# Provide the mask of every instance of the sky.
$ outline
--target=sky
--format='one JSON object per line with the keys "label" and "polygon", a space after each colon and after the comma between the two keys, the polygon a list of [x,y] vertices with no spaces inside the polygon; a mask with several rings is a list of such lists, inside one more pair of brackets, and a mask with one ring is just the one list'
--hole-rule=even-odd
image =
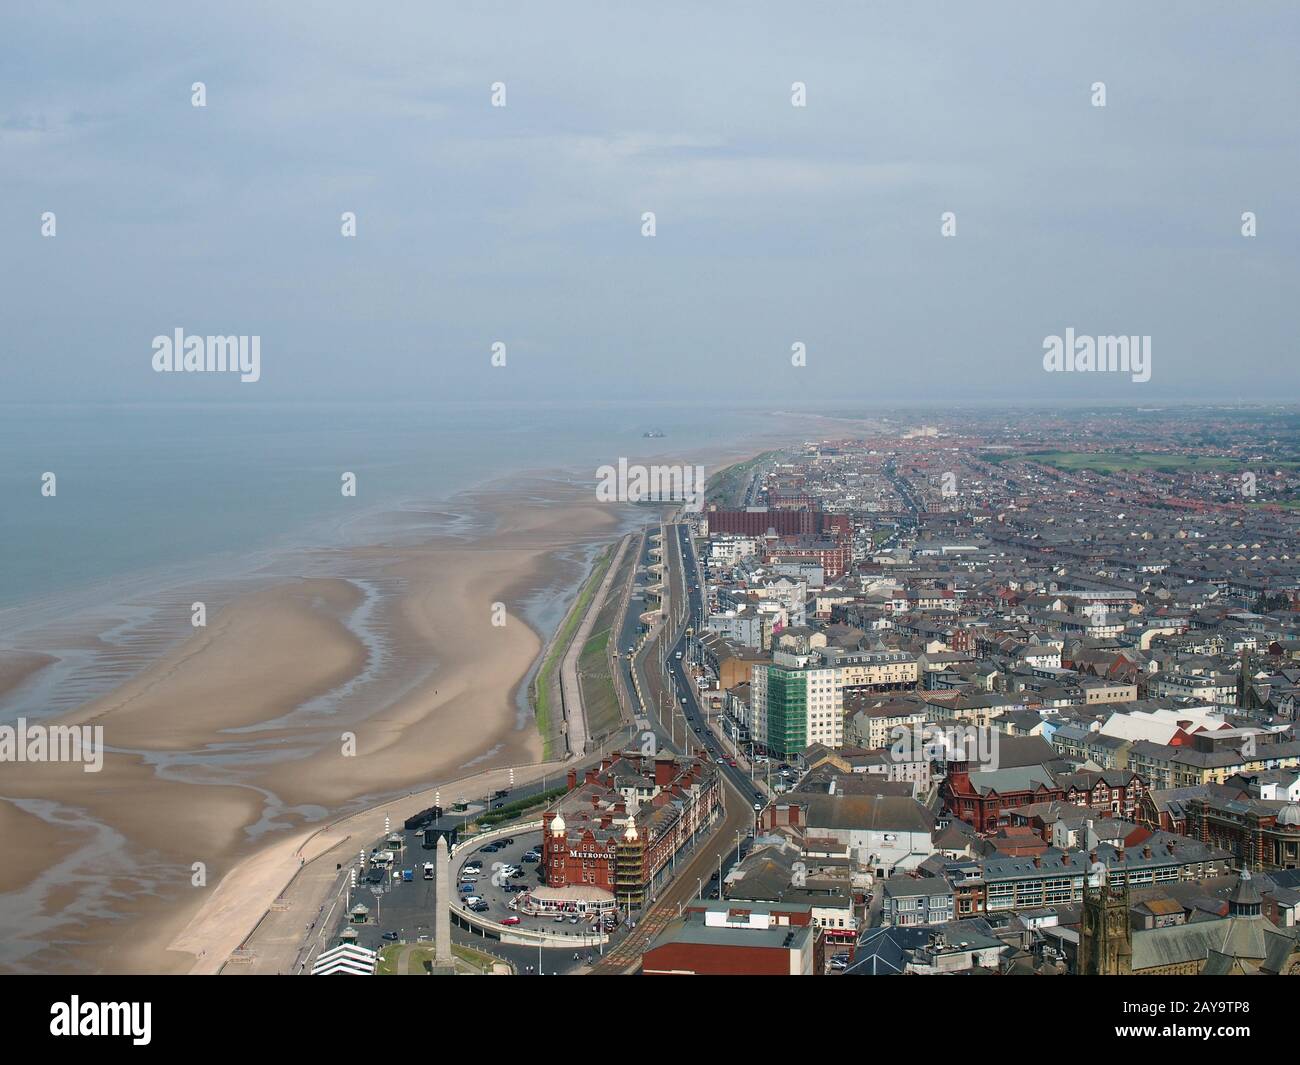
{"label": "sky", "polygon": [[[8,5],[0,21],[0,403],[386,400],[754,403],[775,406],[960,400],[1165,402],[1295,399],[1300,207],[1296,61],[1300,12],[1294,5],[1093,3],[557,3],[244,4]],[[152,338],[185,333],[260,336],[261,378],[153,372]],[[1151,336],[1152,376],[1045,372],[1043,339],[1066,332]],[[357,236],[341,236],[341,214],[355,212]],[[1255,212],[1257,236],[1241,235],[1244,211]],[[791,106],[793,82],[806,85],[806,107]],[[206,107],[191,106],[192,84],[205,83]],[[506,366],[490,365],[493,343],[506,344]],[[42,236],[42,213],[55,212],[56,236]],[[956,214],[956,236],[941,235],[943,212]],[[805,344],[807,365],[791,365],[793,344]],[[506,107],[491,106],[495,82],[504,83]],[[642,236],[645,211],[655,212],[655,236]],[[1094,107],[1094,82],[1105,83],[1106,106]]]}

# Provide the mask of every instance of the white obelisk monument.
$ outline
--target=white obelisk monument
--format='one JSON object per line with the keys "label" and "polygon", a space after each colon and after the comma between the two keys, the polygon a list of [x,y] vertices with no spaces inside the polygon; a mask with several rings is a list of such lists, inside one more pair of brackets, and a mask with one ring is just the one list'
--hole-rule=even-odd
{"label": "white obelisk monument", "polygon": [[451,893],[449,872],[450,858],[445,835],[440,835],[437,841],[435,862],[436,866],[435,875],[436,908],[435,917],[435,950],[434,969],[454,970],[454,960],[451,949],[450,910]]}

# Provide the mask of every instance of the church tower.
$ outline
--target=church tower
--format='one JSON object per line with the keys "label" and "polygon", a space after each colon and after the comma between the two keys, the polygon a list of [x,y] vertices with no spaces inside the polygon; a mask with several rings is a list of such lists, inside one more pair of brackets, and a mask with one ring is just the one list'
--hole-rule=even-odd
{"label": "church tower", "polygon": [[1084,881],[1083,904],[1077,967],[1080,975],[1131,975],[1132,937],[1129,908],[1129,892],[1126,878],[1122,887],[1111,883],[1106,867],[1095,861]]}
{"label": "church tower", "polygon": [[1239,668],[1237,684],[1237,697],[1236,704],[1238,708],[1244,711],[1249,711],[1256,708],[1258,701],[1255,695],[1250,665],[1250,658],[1248,650],[1243,647],[1239,657]]}

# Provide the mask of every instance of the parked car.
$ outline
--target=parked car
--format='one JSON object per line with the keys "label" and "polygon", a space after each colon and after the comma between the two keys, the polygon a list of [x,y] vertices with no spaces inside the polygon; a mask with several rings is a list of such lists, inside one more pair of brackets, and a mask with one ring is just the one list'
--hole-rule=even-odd
{"label": "parked car", "polygon": [[539,861],[541,856],[540,854],[534,851],[528,851],[523,854],[521,860],[526,863],[535,863]]}
{"label": "parked car", "polygon": [[469,908],[473,911],[479,913],[483,913],[488,911],[490,907],[485,901],[480,900],[477,902],[469,905]]}
{"label": "parked car", "polygon": [[563,923],[565,919],[564,914],[557,914],[554,919],[554,923]]}
{"label": "parked car", "polygon": [[506,926],[513,926],[521,924],[521,918],[517,915],[512,914],[503,918],[500,923]]}
{"label": "parked car", "polygon": [[512,837],[506,837],[498,841],[498,845],[501,847],[506,847],[514,844],[516,840]]}
{"label": "parked car", "polygon": [[465,905],[472,909],[485,901],[482,897],[474,894],[469,894],[463,901]]}
{"label": "parked car", "polygon": [[399,937],[397,932],[389,931],[383,933],[381,937],[384,941],[394,942],[398,941]]}

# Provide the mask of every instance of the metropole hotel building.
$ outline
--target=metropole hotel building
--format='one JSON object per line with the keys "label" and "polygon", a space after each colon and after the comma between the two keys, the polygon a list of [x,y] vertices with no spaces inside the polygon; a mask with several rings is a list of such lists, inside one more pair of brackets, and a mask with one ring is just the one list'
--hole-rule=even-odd
{"label": "metropole hotel building", "polygon": [[674,856],[712,822],[721,810],[721,781],[716,767],[705,758],[650,756],[624,751],[587,770],[580,783],[575,769],[569,771],[569,791],[544,813],[542,859],[549,899],[562,899],[562,892],[554,889],[579,888],[586,909],[591,909],[595,895],[609,894],[607,905],[596,904],[595,909],[640,907],[667,877]]}

